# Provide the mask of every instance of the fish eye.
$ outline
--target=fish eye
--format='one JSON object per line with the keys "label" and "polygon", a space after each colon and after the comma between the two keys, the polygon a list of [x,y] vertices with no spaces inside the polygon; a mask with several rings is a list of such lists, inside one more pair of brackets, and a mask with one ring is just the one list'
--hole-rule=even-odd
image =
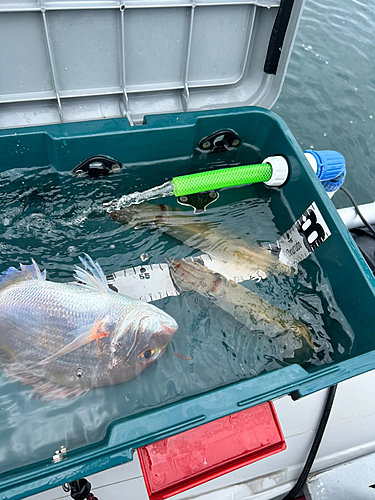
{"label": "fish eye", "polygon": [[143,352],[143,356],[145,359],[149,359],[154,353],[155,352],[154,349],[149,349]]}
{"label": "fish eye", "polygon": [[154,356],[155,352],[156,352],[155,349],[150,349],[150,348],[143,351],[138,355],[138,359],[140,362],[144,362],[147,361]]}
{"label": "fish eye", "polygon": [[214,283],[216,286],[222,284],[220,283],[224,283],[224,285],[227,281],[227,279],[222,275],[218,273],[214,273],[213,278],[214,276]]}

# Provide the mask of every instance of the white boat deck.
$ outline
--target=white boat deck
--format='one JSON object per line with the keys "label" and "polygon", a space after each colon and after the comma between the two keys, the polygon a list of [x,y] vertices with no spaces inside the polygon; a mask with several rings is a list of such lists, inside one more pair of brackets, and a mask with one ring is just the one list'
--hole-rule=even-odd
{"label": "white boat deck", "polygon": [[[294,485],[304,464],[316,431],[326,399],[327,389],[295,401],[287,396],[274,401],[275,406],[287,444],[286,450],[175,496],[174,499],[221,500],[271,500],[282,498]],[[339,384],[331,414],[312,472],[317,472],[375,451],[375,370]],[[132,462],[87,477],[92,485],[92,492],[101,500],[127,499],[132,500],[147,500],[148,498],[136,452]],[[28,498],[32,500],[56,500],[62,498],[71,498],[60,488],[55,488]],[[340,495],[341,500],[353,500],[353,496],[345,496],[345,492]],[[368,489],[368,477],[362,478]],[[356,482],[362,479],[356,476]],[[375,483],[375,475],[371,482]],[[370,489],[373,493],[375,499],[375,491]]]}
{"label": "white boat deck", "polygon": [[305,487],[305,492],[306,500],[340,500],[344,498],[356,500],[373,500],[375,497],[374,485],[375,471],[375,454],[372,453],[359,458],[334,467],[323,472],[311,475],[308,480]]}

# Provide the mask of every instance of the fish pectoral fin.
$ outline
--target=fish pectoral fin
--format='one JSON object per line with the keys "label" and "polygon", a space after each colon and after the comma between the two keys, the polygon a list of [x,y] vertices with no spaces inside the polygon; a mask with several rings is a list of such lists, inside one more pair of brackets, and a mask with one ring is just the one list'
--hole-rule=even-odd
{"label": "fish pectoral fin", "polygon": [[72,352],[78,348],[83,346],[95,340],[108,336],[110,334],[105,329],[105,324],[103,320],[100,320],[88,325],[87,325],[75,330],[71,331],[68,335],[77,337],[71,342],[61,349],[52,355],[40,361],[37,365],[43,365],[57,359],[62,356]]}

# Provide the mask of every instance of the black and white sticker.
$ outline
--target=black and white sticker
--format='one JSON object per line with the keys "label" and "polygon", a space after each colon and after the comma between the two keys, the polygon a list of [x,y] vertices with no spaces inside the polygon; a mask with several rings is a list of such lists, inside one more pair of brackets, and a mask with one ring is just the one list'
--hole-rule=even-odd
{"label": "black and white sticker", "polygon": [[324,219],[315,202],[313,202],[302,215],[293,225],[288,231],[286,231],[276,243],[279,253],[279,260],[285,264],[295,268],[298,263],[305,259],[329,237],[331,233]]}

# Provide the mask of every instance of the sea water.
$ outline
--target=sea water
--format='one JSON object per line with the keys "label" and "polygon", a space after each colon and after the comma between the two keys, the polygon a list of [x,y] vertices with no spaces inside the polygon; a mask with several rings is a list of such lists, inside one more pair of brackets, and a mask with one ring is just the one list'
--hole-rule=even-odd
{"label": "sea water", "polygon": [[[251,331],[206,298],[194,292],[186,292],[178,296],[156,301],[155,305],[163,309],[177,320],[179,328],[162,357],[134,379],[120,385],[93,389],[84,397],[45,403],[33,397],[31,386],[21,386],[0,371],[0,443],[0,473],[35,461],[51,459],[54,451],[64,444],[69,450],[104,440],[109,425],[113,421],[283,367],[288,364],[269,343],[269,339],[258,331]],[[101,264],[106,274],[142,264],[146,253],[150,264],[164,262],[166,256],[181,258],[199,254],[199,250],[188,247],[163,231],[145,226],[138,229],[123,226],[110,219],[105,211],[96,209],[106,200],[119,198],[123,191],[124,172],[104,179],[75,178],[69,174],[57,173],[51,165],[42,168],[14,169],[0,174],[2,189],[0,196],[0,270],[35,259],[42,269],[46,268],[48,280],[67,282],[72,281],[74,264],[79,264],[78,256],[87,253]],[[308,370],[349,357],[353,341],[353,333],[336,303],[331,286],[317,260],[313,255],[300,264],[297,275],[275,274],[259,282],[249,281],[242,284],[280,308],[290,310],[295,317],[307,325],[313,334],[315,352],[302,365]],[[258,185],[224,191],[217,202],[211,205],[200,218],[211,225],[214,231],[229,231],[247,245],[268,245],[281,237],[274,217],[289,217],[287,208],[279,190]],[[183,207],[188,217],[193,211]],[[163,202],[177,203],[171,197]]]}
{"label": "sea water", "polygon": [[[375,80],[374,35],[375,13],[375,2],[358,0],[306,0],[282,91],[272,110],[282,117],[303,149],[335,150],[343,154],[346,160],[347,175],[345,185],[358,203],[368,203],[375,200]],[[333,202],[338,208],[351,206],[351,202],[340,192],[333,196]]]}

